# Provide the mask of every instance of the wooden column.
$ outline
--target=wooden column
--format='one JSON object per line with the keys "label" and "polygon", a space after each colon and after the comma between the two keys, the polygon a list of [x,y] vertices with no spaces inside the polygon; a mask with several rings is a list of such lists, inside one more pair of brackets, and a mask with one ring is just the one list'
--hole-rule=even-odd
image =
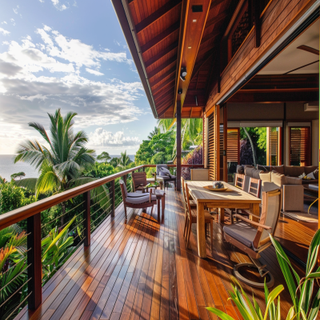
{"label": "wooden column", "polygon": [[91,236],[90,217],[90,191],[88,191],[84,193],[84,203],[85,207],[84,214],[84,246],[90,246],[91,242]]}
{"label": "wooden column", "polygon": [[177,123],[176,133],[177,147],[177,164],[176,181],[176,185],[177,191],[181,191],[181,101],[178,100],[177,103],[176,115]]}
{"label": "wooden column", "polygon": [[115,215],[115,180],[113,180],[109,183],[111,184],[111,189],[110,187],[111,193],[111,217],[114,217]]}
{"label": "wooden column", "polygon": [[42,301],[42,273],[41,250],[41,213],[38,213],[33,216],[27,219],[27,234],[29,234],[27,237],[27,246],[29,250],[27,254],[27,261],[28,265],[31,264],[28,270],[28,279],[31,279],[28,284],[28,292],[32,294],[28,297],[28,308],[31,310],[35,310],[41,305]]}

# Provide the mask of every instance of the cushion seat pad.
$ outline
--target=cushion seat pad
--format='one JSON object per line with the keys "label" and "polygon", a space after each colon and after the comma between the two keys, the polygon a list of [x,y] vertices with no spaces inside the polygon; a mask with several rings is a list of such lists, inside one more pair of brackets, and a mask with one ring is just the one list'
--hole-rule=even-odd
{"label": "cushion seat pad", "polygon": [[[147,202],[149,202],[149,196],[147,193],[146,195],[142,197],[143,196],[139,197],[128,197],[124,200],[128,203],[135,204],[141,204]],[[156,201],[156,196],[154,195],[152,195],[151,199],[152,201]]]}
{"label": "cushion seat pad", "polygon": [[254,228],[247,224],[243,222],[240,222],[235,224],[226,226],[223,227],[223,231],[230,236],[243,244],[249,248],[253,248],[253,242],[255,237],[257,233],[257,229]]}

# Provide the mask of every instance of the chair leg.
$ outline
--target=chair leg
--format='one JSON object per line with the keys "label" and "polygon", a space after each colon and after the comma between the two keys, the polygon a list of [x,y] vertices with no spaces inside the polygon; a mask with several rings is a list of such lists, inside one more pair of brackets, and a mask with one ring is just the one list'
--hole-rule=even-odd
{"label": "chair leg", "polygon": [[151,216],[153,213],[153,208],[154,206],[152,204],[151,209]]}
{"label": "chair leg", "polygon": [[189,222],[187,234],[187,240],[186,238],[187,242],[186,246],[188,249],[189,243],[189,242],[191,231],[192,222],[190,219]]}
{"label": "chair leg", "polygon": [[127,220],[127,209],[125,205],[124,206],[125,216],[125,220]]}
{"label": "chair leg", "polygon": [[187,224],[187,218],[188,220],[187,215],[185,215],[185,222],[183,234],[184,238],[186,234]]}

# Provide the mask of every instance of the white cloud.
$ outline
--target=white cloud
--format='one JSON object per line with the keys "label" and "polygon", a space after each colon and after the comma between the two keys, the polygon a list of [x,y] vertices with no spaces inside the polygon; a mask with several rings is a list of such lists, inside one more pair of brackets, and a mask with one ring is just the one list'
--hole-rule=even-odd
{"label": "white cloud", "polygon": [[97,76],[103,76],[104,74],[98,71],[87,68],[86,69],[87,72]]}
{"label": "white cloud", "polygon": [[[71,111],[77,113],[75,127],[83,129],[95,126],[101,127],[110,124],[116,124],[136,121],[138,116],[142,114],[142,110],[135,105],[136,101],[143,95],[143,88],[140,82],[123,82],[117,79],[109,79],[103,78],[103,82],[86,79],[87,72],[97,75],[101,74],[98,70],[103,62],[109,59],[120,62],[128,63],[126,57],[110,51],[97,51],[91,46],[87,45],[76,39],[68,39],[56,31],[52,31],[47,25],[37,31],[41,40],[37,43],[28,35],[19,42],[7,41],[2,43],[7,46],[7,50],[0,54],[0,118],[10,126],[20,128],[13,132],[20,131],[24,138],[28,137],[28,122],[35,121],[41,123],[47,128],[49,127],[49,119],[46,113],[54,113],[59,107],[64,114]],[[120,142],[124,146],[131,146],[139,144],[137,139],[116,133],[113,138],[113,146]],[[6,147],[16,148],[13,138],[6,136]],[[106,134],[102,131],[94,134],[96,143],[104,137],[106,142]],[[9,129],[0,125],[0,137],[6,135]],[[0,153],[8,153],[1,150]]]}
{"label": "white cloud", "polygon": [[19,5],[18,4],[16,8],[13,8],[13,12],[16,14],[18,14]]}
{"label": "white cloud", "polygon": [[10,32],[2,28],[0,28],[0,33],[4,35],[5,35],[5,36],[10,34]]}
{"label": "white cloud", "polygon": [[69,8],[64,4],[61,5],[59,1],[60,0],[51,0],[53,4],[57,10],[63,11],[67,9]]}
{"label": "white cloud", "polygon": [[105,130],[101,128],[97,128],[95,131],[90,133],[89,136],[89,144],[94,147],[101,146],[111,148],[128,147],[129,149],[132,148],[139,146],[141,142],[139,138],[138,137],[126,136],[125,137],[124,132],[120,131],[117,132],[113,134],[113,133]]}
{"label": "white cloud", "polygon": [[12,17],[10,20],[13,26],[17,25],[16,24],[14,19]]}
{"label": "white cloud", "polygon": [[44,3],[44,0],[38,0],[42,3]]}
{"label": "white cloud", "polygon": [[5,21],[1,22],[1,24],[8,24],[6,23],[8,22]]}

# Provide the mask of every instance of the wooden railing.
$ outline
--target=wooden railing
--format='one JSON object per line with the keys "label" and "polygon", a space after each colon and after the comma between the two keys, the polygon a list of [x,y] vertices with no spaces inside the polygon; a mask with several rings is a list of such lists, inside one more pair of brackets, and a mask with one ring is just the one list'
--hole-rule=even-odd
{"label": "wooden railing", "polygon": [[[81,195],[83,195],[83,200],[80,204],[83,208],[83,220],[81,221],[83,230],[83,237],[82,241],[85,246],[90,246],[91,240],[91,228],[90,224],[91,218],[91,208],[90,204],[91,200],[90,194],[92,190],[108,183],[109,187],[110,209],[105,218],[110,215],[114,218],[117,199],[115,189],[116,189],[115,180],[122,177],[125,182],[128,175],[135,171],[143,170],[147,167],[156,167],[156,165],[141,165],[97,180],[74,188],[41,200],[4,214],[0,215],[0,230],[24,220],[27,220],[27,253],[28,293],[27,297],[29,310],[35,310],[42,304],[42,255],[41,243],[42,239],[41,235],[42,233],[41,212]],[[183,165],[180,167],[197,168],[203,168],[203,165]],[[171,168],[177,166],[173,164],[167,166]]]}

